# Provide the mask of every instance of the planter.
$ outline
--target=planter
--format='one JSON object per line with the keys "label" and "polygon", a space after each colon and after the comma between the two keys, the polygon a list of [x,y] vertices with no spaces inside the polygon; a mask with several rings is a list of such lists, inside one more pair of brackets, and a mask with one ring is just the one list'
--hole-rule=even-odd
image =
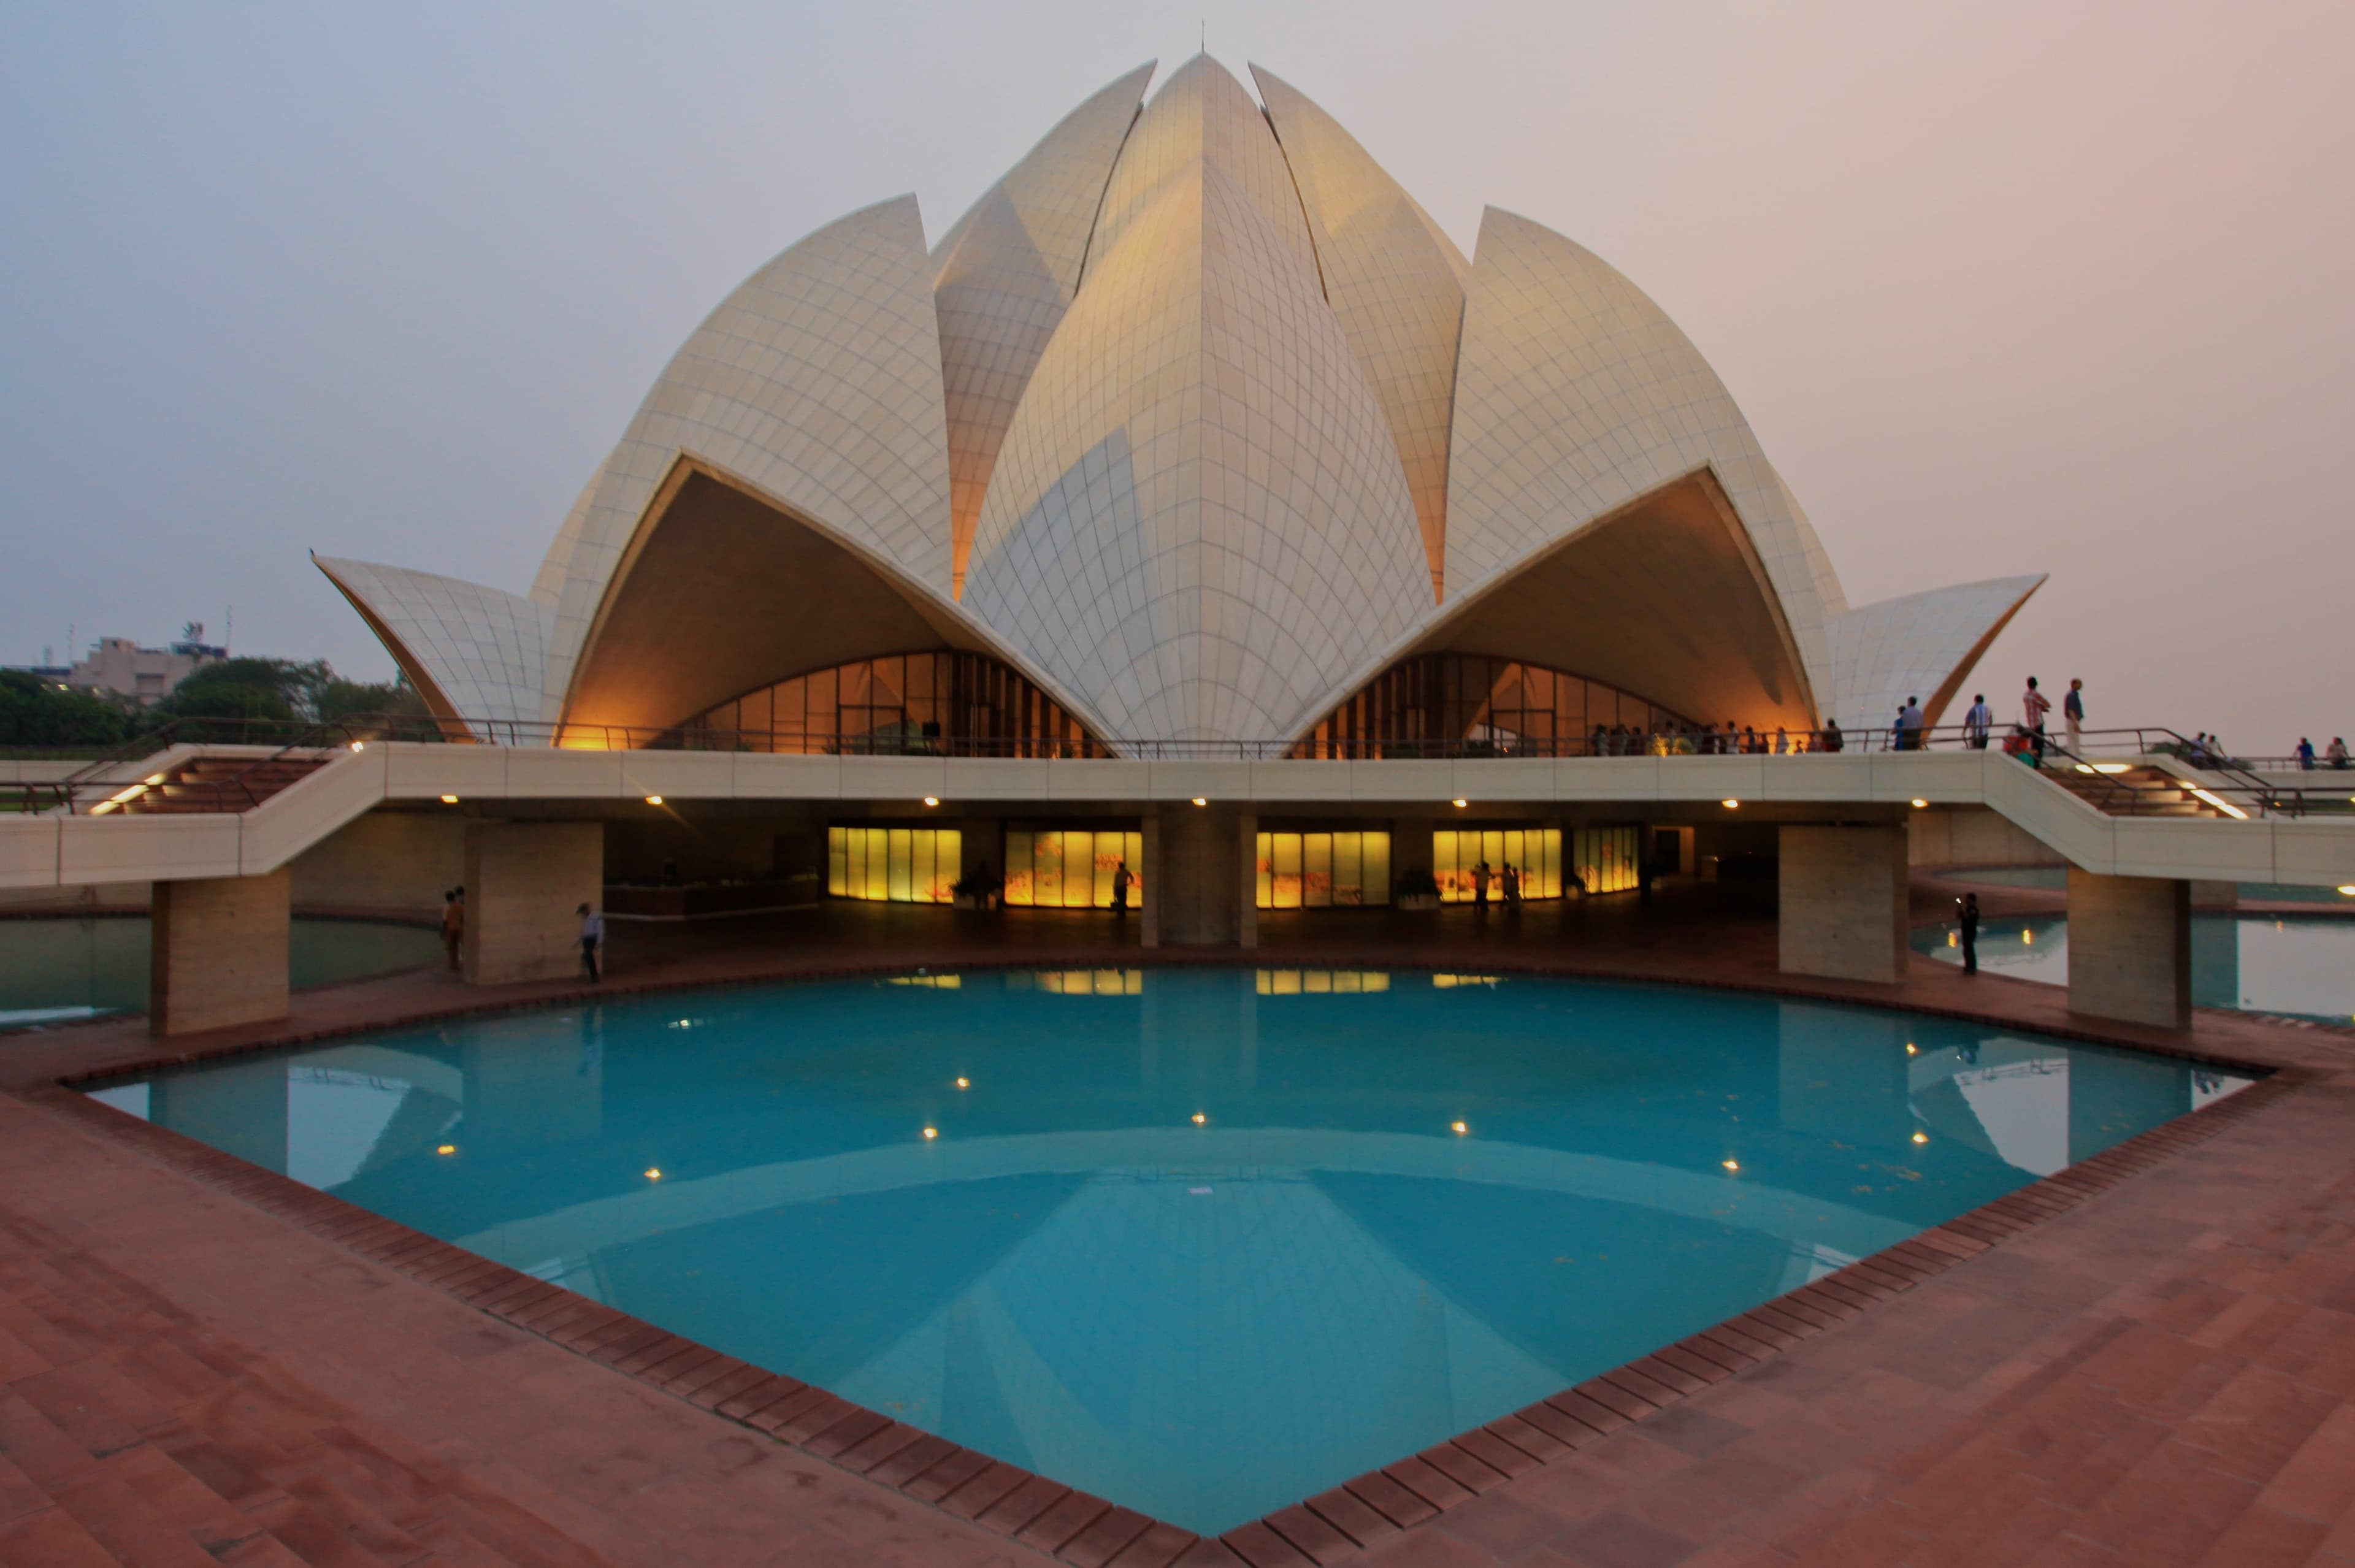
{"label": "planter", "polygon": [[1397,896],[1394,900],[1395,907],[1402,911],[1435,911],[1440,907],[1441,898],[1435,894],[1408,894]]}

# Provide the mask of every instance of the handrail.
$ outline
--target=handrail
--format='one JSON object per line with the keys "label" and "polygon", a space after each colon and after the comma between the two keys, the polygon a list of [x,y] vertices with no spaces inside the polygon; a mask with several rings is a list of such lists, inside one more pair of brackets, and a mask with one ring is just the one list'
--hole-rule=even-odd
{"label": "handrail", "polygon": [[[902,732],[864,736],[807,736],[773,731],[728,731],[513,720],[356,714],[331,720],[190,719],[174,721],[81,766],[62,781],[0,785],[0,805],[14,793],[22,809],[79,809],[81,796],[115,767],[185,741],[220,743],[222,731],[281,742],[227,779],[203,781],[214,795],[259,805],[255,775],[297,752],[383,741],[606,751],[677,751],[1054,760],[1103,756],[1141,761],[1415,760],[1467,761],[1705,756],[1774,757],[1823,753],[1834,732],[1828,729],[1746,735],[1689,731],[1647,734],[1582,734],[1550,737],[1209,740],[1135,737],[1092,743],[1047,738],[930,737]],[[2022,763],[2047,767],[2056,761],[2114,779],[2103,759],[2174,757],[2207,776],[2198,788],[2260,814],[2305,815],[2313,804],[2345,805],[2349,789],[2278,786],[2253,774],[2243,762],[2214,755],[2170,728],[2146,726],[2081,731],[2077,750],[2047,734],[2041,756],[2024,750]],[[1997,741],[1954,724],[1902,732],[1882,729],[1842,732],[1838,750],[1849,754],[1991,747]],[[2131,786],[2114,783],[2103,798],[2113,805]]]}

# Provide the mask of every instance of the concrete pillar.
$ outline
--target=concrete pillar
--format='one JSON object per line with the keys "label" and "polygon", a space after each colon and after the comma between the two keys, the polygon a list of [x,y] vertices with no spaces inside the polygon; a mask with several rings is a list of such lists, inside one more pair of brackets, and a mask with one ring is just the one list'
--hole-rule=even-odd
{"label": "concrete pillar", "polygon": [[2071,867],[2068,893],[2069,1007],[2073,1011],[2169,1029],[2188,1029],[2191,1018],[2190,888],[2187,880],[2101,875]]}
{"label": "concrete pillar", "polygon": [[602,909],[603,857],[602,823],[526,823],[479,821],[469,824],[465,858],[467,915],[463,954],[464,978],[471,985],[491,985],[527,980],[569,978],[580,974],[579,904]]}
{"label": "concrete pillar", "polygon": [[[1160,945],[1161,833],[1157,813],[1147,810],[1141,818],[1140,886],[1138,894],[1140,947],[1153,950]],[[1151,1029],[1151,1008],[1147,1006],[1147,1029]]]}
{"label": "concrete pillar", "polygon": [[288,1065],[282,1060],[268,1058],[257,1061],[233,1061],[193,1072],[159,1077],[151,1087],[148,1115],[152,1122],[282,1175],[288,1172]]}
{"label": "concrete pillar", "polygon": [[1393,819],[1391,833],[1391,869],[1393,893],[1407,873],[1417,870],[1428,876],[1433,869],[1433,836],[1436,823],[1430,817],[1409,816]]}
{"label": "concrete pillar", "polygon": [[1785,972],[1895,985],[1904,978],[1908,959],[1908,837],[1903,823],[1848,827],[1783,826],[1779,831],[1779,967]]}
{"label": "concrete pillar", "polygon": [[289,1010],[289,940],[292,876],[285,867],[268,876],[155,882],[153,893],[149,1013],[151,1035],[162,1037],[285,1018]]}
{"label": "concrete pillar", "polygon": [[1226,805],[1160,807],[1147,829],[1147,932],[1151,944],[1177,946],[1256,945],[1254,859],[1255,817]]}

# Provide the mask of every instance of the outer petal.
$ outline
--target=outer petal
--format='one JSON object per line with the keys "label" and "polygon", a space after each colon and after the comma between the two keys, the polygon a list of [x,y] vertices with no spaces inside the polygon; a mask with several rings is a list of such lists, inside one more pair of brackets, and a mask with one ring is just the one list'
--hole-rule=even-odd
{"label": "outer petal", "polygon": [[952,587],[959,594],[973,532],[1007,427],[1041,354],[1074,295],[1107,180],[1154,69],[1151,62],[1100,91],[1064,119],[978,201],[932,253],[951,470],[953,529]]}
{"label": "outer petal", "polygon": [[1459,336],[1465,309],[1464,261],[1402,188],[1329,116],[1271,72],[1252,67],[1295,176],[1321,266],[1325,292],[1387,418],[1413,497],[1437,599],[1444,570],[1448,456]]}
{"label": "outer petal", "polygon": [[314,563],[350,602],[386,645],[437,718],[537,721],[542,711],[541,671],[553,611],[527,598],[461,580],[372,563],[314,557]]}
{"label": "outer petal", "polygon": [[1107,255],[1171,182],[1187,177],[1197,162],[1217,168],[1264,218],[1277,240],[1277,251],[1296,261],[1316,286],[1316,257],[1285,156],[1259,108],[1228,70],[1206,55],[1199,55],[1178,69],[1152,100],[1129,135],[1105,192],[1092,253]]}
{"label": "outer petal", "polygon": [[1815,544],[1729,393],[1692,345],[1654,303],[1612,268],[1574,242],[1525,219],[1490,207],[1484,217],[1469,293],[1459,368],[1450,464],[1445,580],[1448,597],[1472,592],[1570,531],[1704,464],[1713,469],[1752,538],[1811,677],[1826,666]]}
{"label": "outer petal", "polygon": [[1315,716],[1335,683],[1406,632],[1429,601],[1412,505],[1380,410],[1309,272],[1293,264],[1283,232],[1219,165],[1199,159],[1100,253],[1012,425],[983,514],[967,581],[966,607],[1092,711],[1098,733],[1118,738],[1259,738],[1290,734]]}
{"label": "outer petal", "polygon": [[611,464],[611,457],[597,469],[573,505],[536,575],[529,595],[532,600],[554,610],[560,600],[570,569],[571,557]]}
{"label": "outer petal", "polygon": [[1843,727],[1867,729],[1888,726],[1907,697],[1921,697],[1928,723],[1936,724],[1986,648],[2046,578],[2040,573],[1958,585],[1887,600],[1835,616],[1828,623],[1833,711]]}
{"label": "outer petal", "polygon": [[702,457],[887,562],[944,599],[949,587],[949,481],[938,332],[916,200],[906,196],[849,215],[792,246],[737,289],[679,349],[608,462],[566,564],[544,687],[553,697],[570,690],[587,632],[604,602],[613,571],[655,493],[682,454]]}

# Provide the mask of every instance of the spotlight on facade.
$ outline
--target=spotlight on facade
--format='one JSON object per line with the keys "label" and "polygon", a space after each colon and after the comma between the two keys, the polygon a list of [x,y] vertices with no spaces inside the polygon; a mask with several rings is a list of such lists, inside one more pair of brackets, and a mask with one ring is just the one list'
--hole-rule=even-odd
{"label": "spotlight on facade", "polygon": [[645,803],[652,806],[661,806],[664,803],[664,797],[658,795],[650,795],[645,797]]}
{"label": "spotlight on facade", "polygon": [[928,795],[923,798],[923,804],[927,808],[936,807],[941,804],[938,796]]}
{"label": "spotlight on facade", "polygon": [[2355,884],[2344,884],[2339,886],[2337,890],[2342,896],[2355,897]]}
{"label": "spotlight on facade", "polygon": [[1925,798],[1914,797],[1910,804],[1916,809],[1925,809],[1928,804]]}
{"label": "spotlight on facade", "polygon": [[1206,797],[1197,796],[1192,798],[1192,804],[1198,807],[1206,807],[1208,803]]}
{"label": "spotlight on facade", "polygon": [[355,752],[362,752],[365,747],[365,742],[356,740],[349,743],[349,750]]}
{"label": "spotlight on facade", "polygon": [[1722,807],[1730,810],[1738,809],[1741,804],[1737,798],[1728,797],[1720,802]]}
{"label": "spotlight on facade", "polygon": [[440,796],[441,803],[448,805],[454,805],[459,804],[459,797],[452,794],[444,794]]}
{"label": "spotlight on facade", "polygon": [[1467,808],[1468,803],[1466,799],[1458,797],[1453,800],[1452,804],[1455,808],[1463,809]]}

